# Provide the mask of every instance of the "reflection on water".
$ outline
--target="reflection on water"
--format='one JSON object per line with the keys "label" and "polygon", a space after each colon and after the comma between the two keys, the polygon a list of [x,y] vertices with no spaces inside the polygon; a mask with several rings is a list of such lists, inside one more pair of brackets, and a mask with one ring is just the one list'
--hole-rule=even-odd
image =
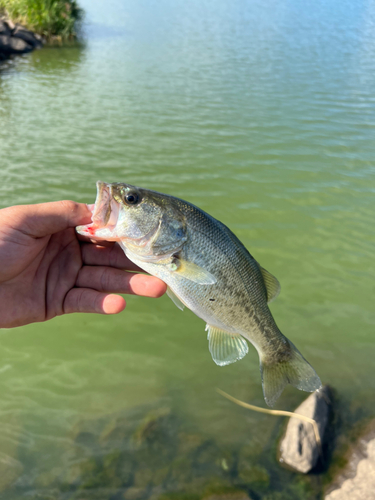
{"label": "reflection on water", "polygon": [[2,75],[1,81],[4,86],[7,81],[7,76],[10,75],[14,76],[14,72],[20,72],[24,71],[31,72],[39,72],[39,77],[43,78],[55,78],[62,75],[66,76],[67,72],[76,70],[83,60],[85,45],[84,41],[67,42],[62,45],[55,44],[51,45],[45,45],[43,50],[37,50],[27,55],[16,57],[4,62],[0,67],[0,75]]}
{"label": "reflection on water", "polygon": [[62,75],[65,77],[71,72],[77,71],[84,59],[85,43],[71,42],[71,45],[64,44],[63,46],[53,45],[44,47],[44,49],[33,53],[28,62],[28,70],[38,72],[43,79],[46,78],[50,82],[51,77],[55,79]]}
{"label": "reflection on water", "polygon": [[[353,423],[373,415],[374,371],[374,199],[375,64],[374,13],[371,3],[351,2],[244,2],[120,1],[102,2],[80,1],[86,10],[85,44],[44,48],[1,67],[0,73],[0,206],[70,198],[91,203],[95,197],[95,180],[128,182],[186,198],[230,226],[260,263],[280,280],[283,291],[271,308],[281,330],[296,344],[324,380],[337,390],[342,436],[346,437]],[[221,369],[211,362],[203,322],[188,311],[181,312],[165,297],[157,300],[129,297],[127,310],[115,318],[77,315],[0,333],[0,489],[11,499],[30,494],[66,499],[93,475],[103,478],[103,485],[95,483],[89,494],[109,499],[114,488],[137,487],[114,478],[107,496],[103,489],[112,468],[104,463],[112,447],[101,448],[102,425],[125,415],[133,432],[150,409],[169,408],[176,419],[175,433],[186,432],[199,435],[199,439],[238,457],[243,446],[249,451],[248,467],[259,466],[267,485],[263,491],[246,483],[255,498],[314,498],[321,489],[322,474],[306,483],[276,466],[274,442],[281,431],[281,421],[244,411],[223,400],[214,390],[217,386],[241,399],[263,406],[257,355],[252,348],[243,361]],[[289,387],[277,403],[278,408],[293,409],[305,395]],[[188,452],[178,452],[185,473],[197,467]],[[90,469],[82,472],[69,480],[64,476],[76,466]],[[182,488],[163,478],[164,493]],[[88,426],[79,439],[71,429]],[[238,468],[229,468],[238,488]],[[217,451],[211,465],[216,468],[222,452]],[[112,449],[123,453],[126,439]]]}

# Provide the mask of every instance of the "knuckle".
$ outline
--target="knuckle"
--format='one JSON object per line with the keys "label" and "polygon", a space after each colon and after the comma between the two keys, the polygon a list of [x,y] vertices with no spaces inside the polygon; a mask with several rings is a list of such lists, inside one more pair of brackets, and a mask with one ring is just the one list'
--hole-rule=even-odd
{"label": "knuckle", "polygon": [[78,312],[82,312],[85,310],[84,303],[84,292],[83,290],[79,290],[75,299],[76,303],[75,305]]}
{"label": "knuckle", "polygon": [[112,267],[118,267],[118,249],[115,244],[110,248],[109,253],[109,265]]}
{"label": "knuckle", "polygon": [[102,271],[100,279],[100,286],[102,291],[106,291],[109,290],[111,282],[111,270],[108,268],[104,268]]}
{"label": "knuckle", "polygon": [[76,279],[75,286],[78,287],[84,286],[84,285],[86,278],[87,269],[86,267],[82,267],[79,271]]}
{"label": "knuckle", "polygon": [[80,204],[71,200],[62,200],[58,202],[63,210],[65,211],[74,212],[78,212],[80,205]]}
{"label": "knuckle", "polygon": [[94,299],[93,307],[93,311],[97,313],[103,313],[103,306],[102,308],[103,297],[99,294],[98,293]]}

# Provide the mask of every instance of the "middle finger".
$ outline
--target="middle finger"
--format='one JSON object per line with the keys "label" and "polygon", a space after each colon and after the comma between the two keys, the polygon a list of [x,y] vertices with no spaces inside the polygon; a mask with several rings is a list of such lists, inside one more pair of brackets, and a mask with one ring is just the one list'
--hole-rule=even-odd
{"label": "middle finger", "polygon": [[76,282],[76,286],[82,288],[89,288],[97,290],[101,292],[135,294],[150,297],[160,297],[165,293],[166,289],[165,283],[159,279],[155,277],[141,274],[133,273],[105,266],[83,266],[79,272]]}
{"label": "middle finger", "polygon": [[128,259],[122,249],[116,244],[106,247],[89,243],[81,243],[82,259],[84,264],[92,266],[108,266],[120,269],[125,269],[135,271],[143,271],[141,269]]}

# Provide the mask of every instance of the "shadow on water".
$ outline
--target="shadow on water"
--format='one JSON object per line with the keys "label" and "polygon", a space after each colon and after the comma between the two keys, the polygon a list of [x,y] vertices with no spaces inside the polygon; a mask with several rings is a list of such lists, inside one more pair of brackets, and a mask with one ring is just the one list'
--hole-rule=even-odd
{"label": "shadow on water", "polygon": [[29,63],[30,70],[45,75],[52,75],[57,76],[62,73],[65,77],[74,72],[78,69],[84,60],[85,56],[85,44],[81,42],[73,42],[62,46],[56,45],[47,45],[40,51],[33,53]]}

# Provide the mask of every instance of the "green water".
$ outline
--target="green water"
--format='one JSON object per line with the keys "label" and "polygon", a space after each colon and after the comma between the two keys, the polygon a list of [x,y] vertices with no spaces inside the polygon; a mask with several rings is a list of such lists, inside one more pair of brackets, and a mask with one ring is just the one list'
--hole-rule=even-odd
{"label": "green water", "polygon": [[[271,308],[281,330],[294,342],[319,373],[322,380],[336,388],[344,427],[375,414],[374,200],[375,190],[375,5],[373,1],[209,1],[136,0],[104,2],[80,0],[86,11],[84,43],[60,48],[46,48],[3,65],[0,71],[0,205],[4,206],[69,198],[84,202],[94,201],[96,180],[129,182],[190,200],[229,226],[265,268],[277,276],[283,291]],[[243,400],[264,406],[257,357],[253,348],[243,361],[219,369],[210,358],[203,322],[188,311],[180,312],[167,297],[156,300],[129,296],[126,311],[115,317],[73,315],[0,333],[0,487],[5,498],[70,498],[63,472],[95,453],[90,445],[79,455],[73,429],[131,413],[136,424],[142,417],[142,408],[170,407],[184,425],[224,448],[245,446],[254,451],[254,463],[265,463],[271,479],[265,492],[250,489],[254,498],[279,499],[276,491],[301,499],[319,498],[321,477],[308,494],[294,475],[277,467],[273,444],[281,428],[280,420],[244,411],[215,393],[216,386]],[[305,396],[289,386],[277,403],[277,408],[293,409]],[[99,486],[91,489],[92,498],[120,498],[115,487],[102,494]],[[93,430],[94,442],[101,431]]]}

